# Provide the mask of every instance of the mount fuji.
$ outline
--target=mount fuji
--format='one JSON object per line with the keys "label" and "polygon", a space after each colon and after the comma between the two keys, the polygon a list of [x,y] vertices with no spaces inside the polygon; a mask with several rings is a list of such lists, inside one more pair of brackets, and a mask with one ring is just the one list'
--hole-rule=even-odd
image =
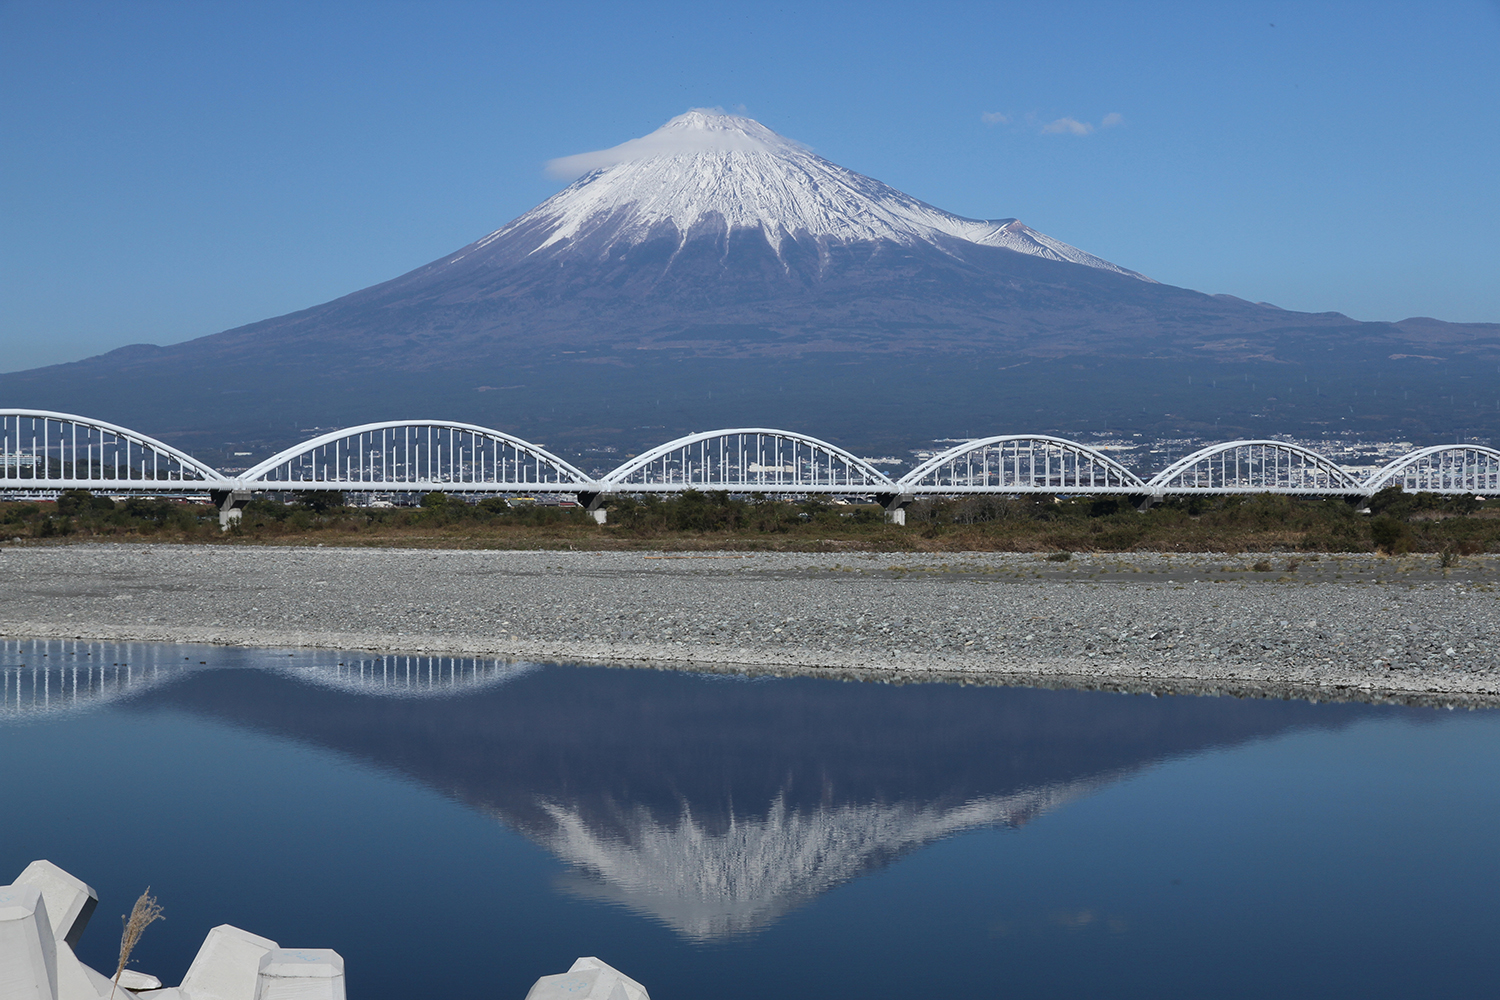
{"label": "mount fuji", "polygon": [[[1500,324],[1360,323],[1337,313],[1303,314],[1163,284],[1010,219],[978,220],[957,216],[840,166],[746,117],[695,109],[622,146],[552,161],[553,173],[578,178],[544,203],[473,243],[397,278],[305,310],[168,347],[136,345],[77,363],[0,376],[0,400],[115,419],[198,447],[296,440],[302,429],[416,414],[472,420],[577,449],[643,446],[673,432],[744,423],[792,425],[860,447],[897,448],[936,436],[1082,427],[1191,432],[1221,421],[1246,433],[1304,430],[1365,376],[1424,386],[1448,362],[1500,358]],[[1376,417],[1416,438],[1443,423],[1442,413],[1388,406]],[[1161,384],[1194,384],[1244,383],[1242,395],[1199,399],[1196,391],[1162,397]],[[1313,370],[1326,387],[1298,408],[1287,397]]]}

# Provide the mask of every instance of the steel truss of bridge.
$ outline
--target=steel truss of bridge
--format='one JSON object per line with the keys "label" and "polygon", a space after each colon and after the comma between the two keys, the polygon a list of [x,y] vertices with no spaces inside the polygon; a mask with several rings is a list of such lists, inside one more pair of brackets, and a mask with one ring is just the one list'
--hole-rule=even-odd
{"label": "steel truss of bridge", "polygon": [[900,478],[892,478],[845,449],[802,433],[768,428],[735,428],[696,433],[657,446],[596,479],[540,447],[500,431],[472,424],[435,420],[386,421],[331,431],[287,449],[237,475],[225,475],[176,448],[128,428],[77,415],[30,409],[0,409],[0,492],[52,493],[76,489],[122,494],[210,494],[226,528],[255,493],[322,491],[349,493],[450,493],[573,495],[602,522],[610,496],[698,490],[773,496],[856,495],[873,497],[900,523],[906,503],[923,496],[1058,494],[1131,496],[1145,505],[1168,496],[1270,493],[1359,499],[1396,484],[1409,491],[1500,496],[1500,450],[1472,444],[1437,445],[1412,451],[1361,479],[1314,451],[1280,440],[1238,440],[1212,445],[1180,458],[1147,480],[1096,449],[1064,438],[1038,434],[1001,435],[963,442],[923,462]]}

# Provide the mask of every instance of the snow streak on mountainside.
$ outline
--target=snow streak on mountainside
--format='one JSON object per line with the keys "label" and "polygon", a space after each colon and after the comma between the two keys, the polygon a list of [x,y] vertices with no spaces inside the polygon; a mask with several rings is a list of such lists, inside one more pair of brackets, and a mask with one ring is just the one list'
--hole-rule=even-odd
{"label": "snow streak on mountainside", "polygon": [[528,256],[550,250],[576,250],[607,259],[626,248],[671,235],[684,247],[691,235],[746,230],[759,232],[779,258],[787,242],[810,239],[819,245],[888,241],[904,246],[934,245],[961,258],[965,244],[1001,248],[1056,261],[1065,261],[1146,280],[1150,279],[1035,231],[1015,219],[973,220],[942,211],[880,182],[831,163],[752,120],[715,111],[696,110],[675,118],[648,136],[605,151],[553,161],[560,170],[593,168],[583,177],[536,208],[447,260],[451,265],[496,243],[516,242]]}

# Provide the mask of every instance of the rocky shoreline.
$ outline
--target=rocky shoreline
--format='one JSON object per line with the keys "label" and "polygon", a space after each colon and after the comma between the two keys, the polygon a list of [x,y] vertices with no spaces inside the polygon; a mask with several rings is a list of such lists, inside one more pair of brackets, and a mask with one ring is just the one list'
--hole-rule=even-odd
{"label": "rocky shoreline", "polygon": [[343,649],[780,674],[812,674],[891,682],[936,681],[1487,707],[1500,704],[1500,556],[1463,557],[1444,568],[1436,556],[1096,554],[1053,560],[1030,553],[888,554],[557,552],[83,544],[0,549],[0,632],[7,636]]}

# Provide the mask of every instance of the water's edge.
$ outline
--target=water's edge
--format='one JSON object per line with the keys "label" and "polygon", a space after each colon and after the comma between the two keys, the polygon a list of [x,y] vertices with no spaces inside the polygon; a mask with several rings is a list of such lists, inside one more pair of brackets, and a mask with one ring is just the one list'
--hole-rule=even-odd
{"label": "water's edge", "polygon": [[508,663],[551,663],[778,677],[816,677],[854,682],[895,684],[934,683],[1165,695],[1215,696],[1476,709],[1500,707],[1500,687],[1492,677],[1458,674],[1448,677],[1408,676],[1397,670],[1382,678],[1338,664],[1297,670],[1298,676],[1256,676],[1219,665],[1189,675],[1147,663],[1114,657],[1106,668],[1073,659],[1044,658],[996,663],[992,657],[975,656],[973,664],[953,665],[953,657],[911,654],[896,660],[807,650],[770,656],[751,649],[686,646],[676,649],[648,643],[483,643],[455,641],[440,635],[395,637],[353,633],[207,629],[197,628],[60,628],[50,623],[18,622],[0,628],[0,638],[186,644],[253,649],[320,649],[379,655],[451,656],[497,660]]}

